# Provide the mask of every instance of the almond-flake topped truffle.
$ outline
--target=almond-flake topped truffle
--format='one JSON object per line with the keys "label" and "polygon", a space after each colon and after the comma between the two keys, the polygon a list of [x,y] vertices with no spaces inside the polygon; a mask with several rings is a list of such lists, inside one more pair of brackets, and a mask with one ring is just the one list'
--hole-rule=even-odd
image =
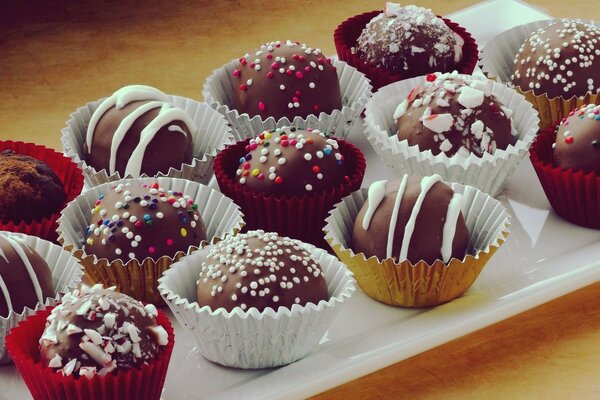
{"label": "almond-flake topped truffle", "polygon": [[575,171],[582,171],[585,173],[592,171],[600,176],[600,105],[588,104],[570,112],[568,116],[562,120],[558,127],[555,146],[555,157],[557,164],[561,167],[566,169],[571,168]]}
{"label": "almond-flake topped truffle", "polygon": [[167,346],[169,339],[166,330],[156,322],[157,308],[150,304],[145,306],[140,302],[126,295],[114,291],[114,288],[105,289],[99,284],[90,288],[85,286],[65,295],[61,304],[54,308],[47,319],[46,326],[40,341],[40,360],[43,366],[52,368],[66,376],[84,376],[90,379],[96,374],[102,376],[120,370],[139,367],[155,359],[159,353],[162,346]]}
{"label": "almond-flake topped truffle", "polygon": [[505,107],[491,92],[491,85],[483,81],[466,77],[454,72],[442,74],[438,73],[427,75],[425,85],[415,87],[399,105],[393,115],[398,128],[397,135],[400,140],[407,140],[409,145],[418,145],[421,152],[431,150],[433,155],[444,153],[448,156],[460,155],[466,157],[472,153],[481,158],[485,152],[493,154],[498,149],[505,149],[516,142],[516,132],[511,120],[512,111]]}
{"label": "almond-flake topped truffle", "polygon": [[246,311],[253,307],[261,311],[268,307],[276,311],[280,307],[291,308],[295,303],[304,306],[308,303],[318,304],[320,300],[328,300],[327,284],[321,269],[314,257],[308,251],[305,244],[297,240],[279,236],[275,233],[265,233],[261,229],[234,236],[230,236],[212,247],[203,263],[198,282],[197,297],[200,306],[208,306],[213,310],[221,308],[231,311],[237,306]]}
{"label": "almond-flake topped truffle", "polygon": [[524,91],[531,90],[537,95],[545,94],[550,98],[558,97],[569,98],[576,96],[583,96],[589,92],[594,94],[600,92],[600,28],[577,20],[564,20],[539,29],[530,36],[520,48],[515,58],[512,77],[513,84]]}
{"label": "almond-flake topped truffle", "polygon": [[449,28],[442,19],[436,16],[431,10],[411,5],[402,7],[393,3],[386,3],[386,10],[374,18],[366,25],[358,39],[358,50],[369,64],[376,66],[395,74],[401,74],[406,77],[416,76],[435,71],[450,71],[454,69],[461,63],[463,39]]}

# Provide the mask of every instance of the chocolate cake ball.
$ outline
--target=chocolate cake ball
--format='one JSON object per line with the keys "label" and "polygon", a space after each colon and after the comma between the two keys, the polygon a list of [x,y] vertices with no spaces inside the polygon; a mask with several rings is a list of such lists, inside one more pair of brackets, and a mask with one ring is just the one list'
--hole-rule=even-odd
{"label": "chocolate cake ball", "polygon": [[83,248],[86,253],[113,261],[119,259],[126,261],[133,259],[142,260],[148,257],[155,259],[165,256],[173,257],[178,251],[187,252],[190,246],[199,246],[202,240],[206,240],[206,230],[197,206],[189,195],[161,188],[157,183],[150,185],[137,185],[128,183],[116,185],[109,193],[100,196],[94,206],[86,234],[87,239]]}
{"label": "chocolate cake ball", "polygon": [[520,48],[515,58],[512,77],[512,83],[523,91],[532,90],[535,95],[547,94],[550,99],[560,96],[567,99],[576,96],[583,96],[590,92],[596,94],[600,89],[600,31],[598,27],[574,20],[563,20],[539,29],[533,33]]}
{"label": "chocolate cake ball", "polygon": [[398,129],[397,136],[399,140],[407,140],[410,146],[418,145],[421,152],[430,150],[434,156],[443,152],[450,157],[457,154],[466,157],[472,153],[481,158],[485,152],[493,154],[496,149],[505,149],[517,141],[517,134],[511,120],[512,111],[505,107],[491,92],[491,86],[482,81],[452,73],[427,75],[427,82],[423,87],[419,86],[413,89],[397,108],[394,114]]}
{"label": "chocolate cake ball", "polygon": [[316,192],[321,192],[341,183],[347,178],[343,155],[339,151],[339,144],[335,139],[329,138],[323,133],[317,130],[299,130],[293,127],[284,127],[268,132],[261,133],[257,138],[251,139],[246,148],[247,154],[239,160],[240,165],[236,173],[238,182],[245,185],[251,190],[277,196],[300,196]]}
{"label": "chocolate cake ball", "polygon": [[464,40],[450,29],[441,18],[437,17],[431,10],[411,5],[402,7],[398,4],[386,3],[386,10],[375,17],[366,25],[357,41],[357,50],[367,63],[395,74],[401,74],[405,78],[422,75],[429,72],[439,71],[444,72],[454,70],[462,61],[462,47]]}
{"label": "chocolate cake ball", "polygon": [[319,49],[314,49],[305,44],[289,41],[283,42],[278,41],[264,44],[258,49],[240,58],[234,69],[232,81],[233,107],[241,113],[247,113],[251,116],[259,115],[263,120],[273,116],[276,120],[286,117],[291,121],[296,115],[303,118],[313,114],[329,113],[342,108],[342,102],[339,81],[336,70],[329,59],[325,57]]}
{"label": "chocolate cake ball", "polygon": [[593,171],[595,174],[600,175],[600,105],[588,104],[570,112],[569,116],[562,120],[558,127],[555,147],[555,159],[557,164],[561,167],[567,169],[571,168],[575,171],[582,171],[586,173]]}
{"label": "chocolate cake ball", "polygon": [[141,85],[132,85],[121,88],[102,102],[93,114],[88,126],[84,151],[85,161],[97,171],[105,170],[111,175],[117,171],[121,177],[129,176],[138,177],[143,174],[154,176],[160,173],[167,173],[170,168],[181,169],[182,163],[190,164],[193,157],[192,137],[197,129],[191,117],[183,110],[172,105],[168,97],[158,89]]}
{"label": "chocolate cake ball", "polygon": [[202,267],[197,285],[197,299],[200,306],[208,306],[213,310],[224,307],[228,312],[239,306],[243,310],[254,308],[261,312],[269,307],[276,311],[280,307],[291,308],[295,303],[304,306],[308,303],[318,304],[322,300],[329,300],[327,285],[320,266],[303,243],[297,240],[279,236],[275,233],[265,233],[262,229],[228,237],[211,248]]}
{"label": "chocolate cake ball", "polygon": [[441,181],[439,174],[424,178],[406,175],[400,180],[374,182],[369,188],[367,199],[356,218],[353,230],[351,247],[355,253],[363,253],[368,258],[374,256],[381,260],[391,258],[398,262],[408,260],[415,265],[422,260],[431,265],[438,259],[447,264],[451,258],[464,259],[469,241],[469,233],[461,211],[462,197]]}
{"label": "chocolate cake ball", "polygon": [[27,307],[34,309],[37,303],[43,303],[47,297],[54,297],[54,292],[51,272],[46,262],[36,251],[16,238],[0,234],[0,317],[7,317],[11,310],[19,314]]}
{"label": "chocolate cake ball", "polygon": [[29,156],[18,154],[11,150],[0,151],[0,220],[7,221],[25,221],[38,220],[58,212],[62,209],[67,197],[62,183],[57,175],[46,163]]}
{"label": "chocolate cake ball", "polygon": [[161,346],[166,346],[169,342],[168,332],[156,322],[157,310],[152,304],[144,305],[128,296],[114,291],[114,288],[105,289],[99,284],[89,288],[85,286],[65,295],[61,303],[53,309],[47,320],[43,334],[40,340],[40,361],[43,366],[54,369],[64,375],[84,376],[91,379],[97,374],[101,376],[132,368],[137,368],[157,358],[161,350]]}

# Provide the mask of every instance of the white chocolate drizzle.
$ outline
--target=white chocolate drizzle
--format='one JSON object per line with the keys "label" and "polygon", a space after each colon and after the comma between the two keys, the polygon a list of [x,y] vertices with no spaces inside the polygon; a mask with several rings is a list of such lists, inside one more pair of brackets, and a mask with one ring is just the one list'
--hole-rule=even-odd
{"label": "white chocolate drizzle", "polygon": [[449,261],[452,255],[452,247],[456,231],[457,221],[461,211],[463,202],[463,196],[455,192],[448,206],[445,223],[443,229],[443,235],[441,252],[442,256],[442,260],[446,263]]}

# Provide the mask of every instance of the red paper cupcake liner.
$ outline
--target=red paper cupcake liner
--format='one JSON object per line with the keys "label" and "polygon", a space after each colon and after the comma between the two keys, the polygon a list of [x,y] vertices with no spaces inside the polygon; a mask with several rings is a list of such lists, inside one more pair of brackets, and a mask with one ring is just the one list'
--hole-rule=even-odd
{"label": "red paper cupcake liner", "polygon": [[139,369],[132,369],[101,377],[97,375],[91,380],[84,377],[64,376],[60,373],[50,368],[43,368],[39,361],[39,339],[42,334],[46,320],[53,307],[49,307],[33,315],[14,328],[6,338],[6,346],[11,357],[35,400],[135,400],[159,400],[162,392],[174,344],[174,332],[168,317],[162,311],[158,311],[157,321],[168,333],[169,343],[161,352],[157,359]]}
{"label": "red paper cupcake liner", "polygon": [[[0,141],[0,151],[7,150],[12,150],[16,153],[30,156],[46,163],[56,174],[62,183],[67,197],[65,205],[81,193],[83,186],[83,174],[80,168],[73,162],[62,154],[44,146],[31,143],[8,141]],[[15,232],[36,236],[54,243],[58,243],[57,240],[58,236],[56,232],[57,225],[56,221],[60,216],[60,209],[57,212],[38,220],[26,221],[4,221],[0,220],[0,230]]]}
{"label": "red paper cupcake liner", "polygon": [[360,150],[352,144],[337,138],[345,162],[351,169],[347,174],[349,179],[338,185],[326,191],[303,196],[276,196],[257,193],[249,189],[235,180],[240,158],[246,154],[248,139],[239,142],[227,148],[217,155],[214,164],[215,176],[219,185],[221,192],[240,206],[246,223],[245,230],[262,229],[304,241],[325,249],[329,249],[322,230],[328,213],[339,200],[360,188],[366,168],[366,159]]}
{"label": "red paper cupcake liner", "polygon": [[[340,24],[336,29],[334,33],[334,41],[339,59],[356,68],[370,79],[373,86],[374,91],[391,83],[421,75],[423,73],[411,74],[394,74],[372,65],[368,63],[359,55],[358,50],[353,53],[352,49],[357,49],[357,41],[362,31],[370,20],[383,11],[371,11],[350,18]],[[462,63],[456,70],[462,74],[472,74],[478,62],[479,53],[477,43],[470,33],[464,28],[448,19],[441,17],[447,26],[465,41],[462,47],[463,55]],[[439,71],[442,72],[452,72],[450,71]]]}
{"label": "red paper cupcake liner", "polygon": [[542,132],[533,143],[530,152],[530,158],[539,180],[550,203],[555,212],[563,218],[575,224],[600,230],[600,176],[592,172],[587,173],[561,168],[554,163],[554,157],[552,145],[555,141],[557,124]]}

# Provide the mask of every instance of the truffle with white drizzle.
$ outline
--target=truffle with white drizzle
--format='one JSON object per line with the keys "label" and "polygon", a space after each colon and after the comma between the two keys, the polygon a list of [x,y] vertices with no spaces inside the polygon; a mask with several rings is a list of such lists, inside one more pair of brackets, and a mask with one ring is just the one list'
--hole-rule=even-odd
{"label": "truffle with white drizzle", "polygon": [[391,258],[398,262],[407,260],[414,264],[422,260],[431,265],[438,259],[447,264],[451,258],[461,259],[465,256],[469,241],[469,233],[461,211],[462,195],[456,193],[442,181],[439,175],[420,177],[405,175],[399,180],[374,182],[369,188],[367,200],[356,217],[352,235],[352,248],[355,253],[362,253],[368,258],[374,256],[381,260]]}
{"label": "truffle with white drizzle", "polygon": [[557,132],[556,141],[554,145],[555,151],[554,155],[557,165],[565,169],[571,168],[575,171],[582,171],[586,173],[593,171],[596,174],[600,176],[600,105],[588,104],[580,107],[570,112],[568,116],[561,121],[557,128]]}
{"label": "truffle with white drizzle", "polygon": [[407,140],[410,146],[417,145],[420,151],[430,150],[434,156],[443,152],[448,157],[456,155],[467,157],[471,154],[481,157],[487,152],[493,154],[498,149],[504,149],[517,142],[517,134],[511,119],[512,111],[503,105],[497,97],[491,93],[491,85],[487,82],[461,75],[456,72],[428,74],[424,85],[413,88],[406,98],[398,106],[393,117],[397,125],[397,136],[399,140]]}
{"label": "truffle with white drizzle", "polygon": [[51,272],[45,260],[31,247],[23,243],[17,238],[6,235],[0,233],[0,316],[7,317],[10,312],[21,313],[26,306],[32,309],[39,303],[43,303],[47,297],[54,296],[54,292]]}
{"label": "truffle with white drizzle", "polygon": [[106,170],[109,175],[117,172],[123,177],[127,176],[138,177],[143,174],[154,176],[160,173],[167,173],[170,168],[180,169],[182,165],[191,163],[193,156],[192,138],[197,129],[191,117],[183,110],[174,106],[166,95],[158,89],[142,85],[133,85],[123,87],[101,102],[93,114],[87,128],[84,150],[85,161],[97,171]]}
{"label": "truffle with white drizzle", "polygon": [[566,19],[539,29],[531,34],[519,49],[514,60],[513,72],[511,78],[514,85],[525,91],[531,90],[536,96],[545,94],[550,98],[561,97],[566,99],[576,96],[583,96],[588,93],[597,94],[600,90],[600,28],[582,21]]}
{"label": "truffle with white drizzle", "polygon": [[40,361],[44,367],[52,368],[66,376],[73,375],[77,377],[84,376],[91,380],[96,374],[100,376],[142,366],[157,358],[163,346],[169,343],[168,333],[156,320],[158,313],[156,307],[151,304],[146,305],[126,295],[117,292],[112,288],[105,289],[98,284],[91,287],[84,286],[64,296],[61,303],[53,309],[47,319],[46,325],[40,340]]}
{"label": "truffle with white drizzle", "polygon": [[200,306],[208,306],[213,310],[224,308],[229,312],[238,307],[245,311],[255,307],[260,312],[269,307],[276,311],[281,307],[290,308],[296,304],[304,306],[308,303],[318,304],[322,300],[329,300],[327,285],[322,271],[318,263],[308,250],[305,244],[298,240],[280,236],[276,233],[265,233],[262,229],[228,237],[211,248],[202,266],[197,285],[197,299]]}

